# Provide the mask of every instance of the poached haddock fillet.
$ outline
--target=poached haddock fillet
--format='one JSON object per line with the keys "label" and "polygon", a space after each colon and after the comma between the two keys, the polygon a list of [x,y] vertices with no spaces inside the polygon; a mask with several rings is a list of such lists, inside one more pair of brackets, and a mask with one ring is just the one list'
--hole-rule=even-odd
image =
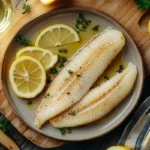
{"label": "poached haddock fillet", "polygon": [[65,112],[55,117],[50,120],[51,125],[57,128],[70,127],[74,127],[84,125],[100,119],[112,111],[115,107],[119,105],[122,100],[128,95],[132,88],[136,79],[137,73],[137,71],[136,66],[131,63],[129,63],[127,68],[121,73],[116,73],[116,75],[109,80],[105,82],[101,85],[89,91],[81,100],[68,110]]}
{"label": "poached haddock fillet", "polygon": [[99,34],[90,41],[77,52],[68,62],[65,66],[54,79],[49,87],[46,92],[46,94],[51,95],[43,98],[37,110],[34,120],[34,125],[35,125],[39,128],[48,120],[58,115],[63,112],[69,108],[81,99],[90,88],[93,84],[98,78],[105,70],[118,53],[120,52],[125,44],[125,39],[122,33],[119,31],[112,29],[108,29],[103,32]]}

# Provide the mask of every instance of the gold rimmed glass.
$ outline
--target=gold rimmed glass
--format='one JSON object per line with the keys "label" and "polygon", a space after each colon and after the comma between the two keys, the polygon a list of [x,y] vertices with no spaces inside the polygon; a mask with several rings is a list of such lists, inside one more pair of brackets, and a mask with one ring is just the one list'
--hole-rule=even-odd
{"label": "gold rimmed glass", "polygon": [[12,17],[12,8],[11,1],[9,0],[0,0],[0,32],[3,32],[9,25],[11,21]]}

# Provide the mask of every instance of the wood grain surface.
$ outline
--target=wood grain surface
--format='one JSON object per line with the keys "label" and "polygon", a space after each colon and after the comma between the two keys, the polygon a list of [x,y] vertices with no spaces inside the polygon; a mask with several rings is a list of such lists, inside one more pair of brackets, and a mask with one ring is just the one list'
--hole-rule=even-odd
{"label": "wood grain surface", "polygon": [[[4,33],[0,35],[0,49],[1,50],[0,57],[0,68],[1,68],[3,56],[9,44],[14,37],[18,31],[20,29],[26,24],[37,17],[50,11],[54,9],[62,8],[63,7],[80,6],[91,7],[104,12],[108,14],[114,18],[123,25],[126,29],[131,35],[136,43],[143,57],[146,71],[148,75],[150,72],[150,37],[147,31],[146,24],[147,24],[147,20],[150,18],[150,14],[145,11],[138,11],[137,7],[134,2],[135,1],[129,0],[85,0],[56,0],[56,2],[49,6],[45,6],[40,3],[39,0],[29,0],[27,3],[31,5],[31,10],[30,14],[22,15],[22,11],[21,9],[16,11],[13,17],[13,20],[10,26]],[[3,92],[1,82],[0,84],[0,110],[7,119],[10,120],[20,133],[29,139],[34,143],[42,147],[55,147],[61,145],[62,145],[63,142],[52,139],[39,134],[29,128],[18,118],[9,105],[5,97]],[[20,8],[21,6],[25,1],[18,0],[14,0],[13,3],[15,8]]]}

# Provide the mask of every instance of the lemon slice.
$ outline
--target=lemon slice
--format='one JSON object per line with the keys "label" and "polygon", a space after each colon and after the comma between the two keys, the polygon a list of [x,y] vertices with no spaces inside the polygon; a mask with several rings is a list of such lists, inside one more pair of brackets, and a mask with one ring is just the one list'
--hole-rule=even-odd
{"label": "lemon slice", "polygon": [[56,0],[41,0],[41,1],[44,5],[48,5],[54,2]]}
{"label": "lemon slice", "polygon": [[41,62],[45,69],[45,70],[49,70],[48,69],[53,67],[57,61],[58,60],[58,56],[53,54],[50,50],[44,49],[39,47],[29,46],[30,47],[26,47],[19,50],[16,55],[16,58],[19,58],[21,56],[30,56],[35,58]]}
{"label": "lemon slice", "polygon": [[130,148],[123,146],[113,146],[107,149],[108,150],[132,150]]}
{"label": "lemon slice", "polygon": [[57,24],[49,26],[41,31],[36,38],[35,42],[35,46],[44,47],[42,48],[47,48],[57,46],[63,45],[79,41],[80,40],[79,36],[75,30],[71,27],[67,25],[63,24]]}
{"label": "lemon slice", "polygon": [[150,34],[150,21],[149,19],[148,26],[148,31]]}
{"label": "lemon slice", "polygon": [[9,77],[11,85],[16,95],[22,98],[33,98],[37,96],[43,89],[46,83],[46,73],[43,66],[37,59],[27,56],[22,56],[14,61],[11,66],[9,72]]}

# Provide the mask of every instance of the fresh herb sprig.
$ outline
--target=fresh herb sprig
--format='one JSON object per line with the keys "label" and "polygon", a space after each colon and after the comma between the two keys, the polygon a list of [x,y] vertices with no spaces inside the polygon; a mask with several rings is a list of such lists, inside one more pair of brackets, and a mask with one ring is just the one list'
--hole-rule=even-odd
{"label": "fresh herb sprig", "polygon": [[27,46],[32,45],[28,43],[30,43],[25,37],[24,39],[22,35],[17,35],[14,39],[14,41],[20,44],[20,45]]}
{"label": "fresh herb sprig", "polygon": [[44,97],[45,98],[49,97],[50,95],[50,93],[46,93]]}
{"label": "fresh herb sprig", "polygon": [[0,128],[4,133],[8,135],[11,130],[12,130],[13,126],[7,121],[2,118],[0,118]]}
{"label": "fresh herb sprig", "polygon": [[24,4],[22,8],[22,9],[25,11],[21,13],[23,14],[27,14],[26,13],[30,12],[31,7],[29,6],[31,5]]}
{"label": "fresh herb sprig", "polygon": [[72,133],[72,132],[71,128],[60,128],[61,135],[63,135],[63,136],[67,134],[68,133]]}
{"label": "fresh herb sprig", "polygon": [[150,0],[134,0],[137,5],[139,5],[139,8],[137,9],[142,10],[150,8]]}
{"label": "fresh herb sprig", "polygon": [[71,75],[73,72],[70,68],[67,72]]}
{"label": "fresh herb sprig", "polygon": [[75,23],[75,27],[76,27],[78,31],[86,31],[86,29],[91,22],[91,20],[89,20],[85,19],[83,13],[79,12],[77,16],[78,17]]}

